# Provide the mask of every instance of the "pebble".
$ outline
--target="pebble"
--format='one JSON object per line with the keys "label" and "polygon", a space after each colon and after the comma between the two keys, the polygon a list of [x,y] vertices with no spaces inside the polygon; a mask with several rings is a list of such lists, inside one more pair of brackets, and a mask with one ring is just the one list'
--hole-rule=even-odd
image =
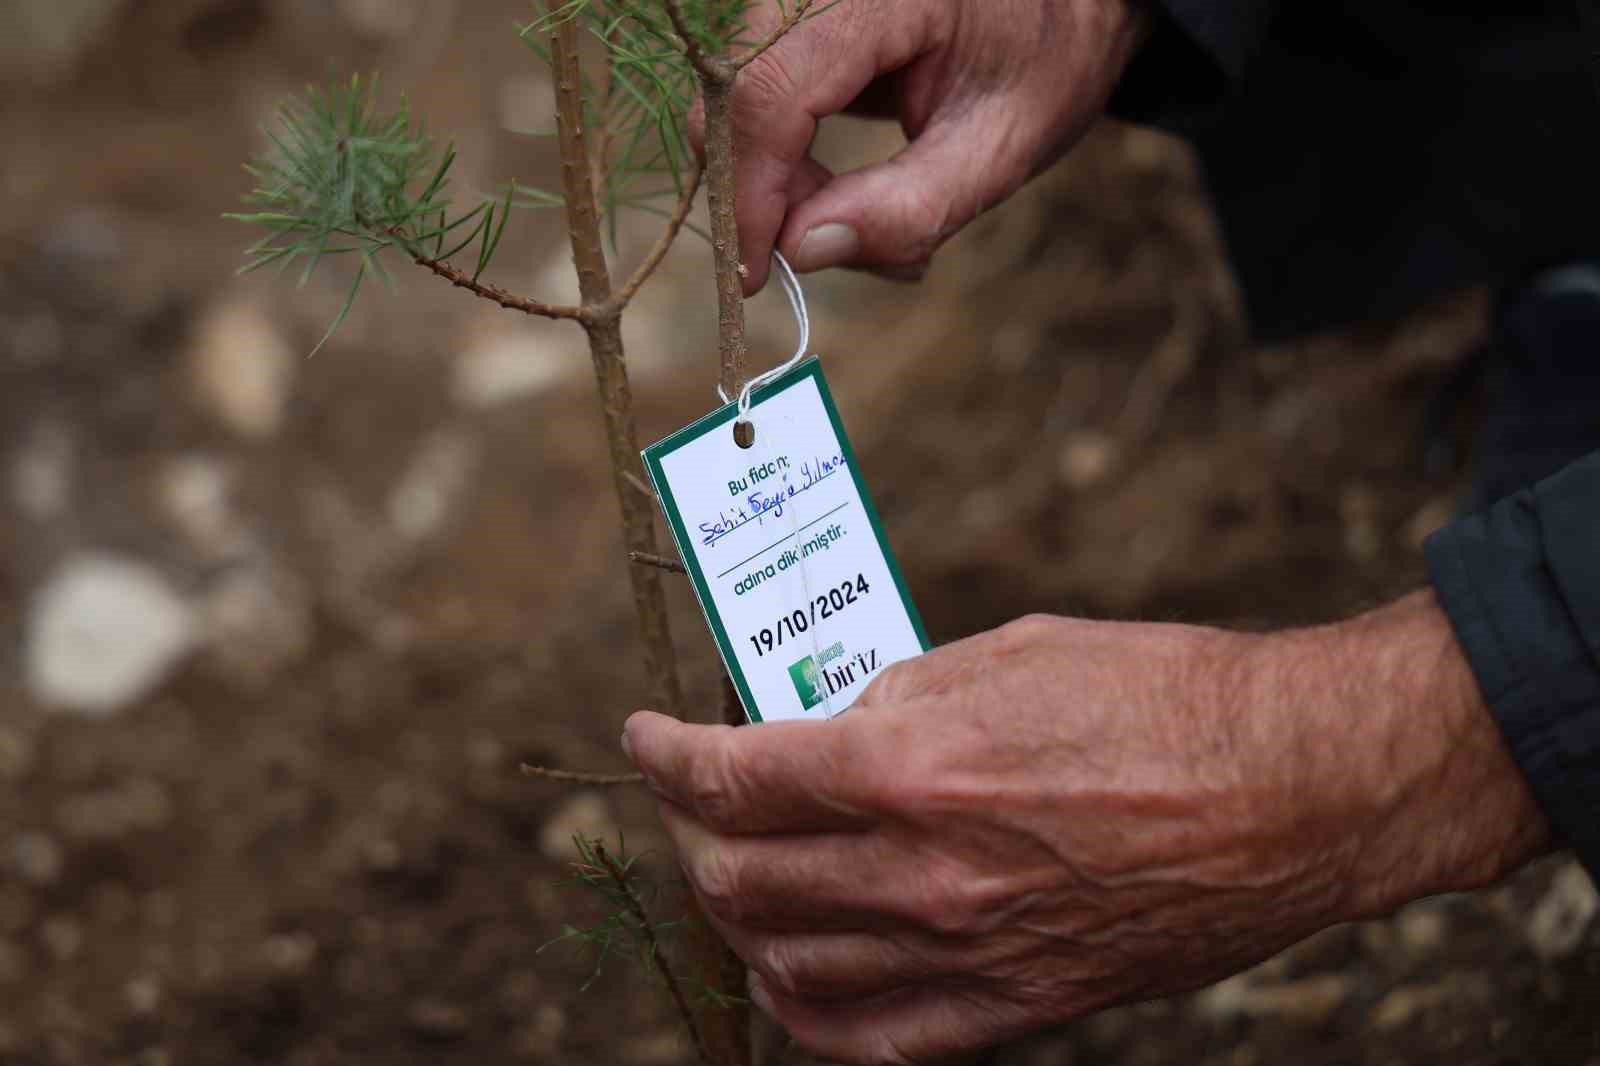
{"label": "pebble", "polygon": [[25,832],[18,835],[13,841],[11,849],[11,862],[18,875],[25,881],[37,887],[46,887],[56,882],[60,876],[65,863],[65,855],[59,843],[51,835],[35,832]]}
{"label": "pebble", "polygon": [[41,84],[47,84],[70,74],[98,35],[125,4],[127,0],[76,0],[66,3],[55,0],[8,0],[0,9],[0,68],[26,73]]}
{"label": "pebble", "polygon": [[34,597],[29,609],[24,642],[24,674],[29,692],[37,701],[51,707],[95,717],[109,716],[139,701],[166,680],[196,644],[197,628],[192,610],[155,569],[133,560],[89,554],[74,559],[61,568]]}
{"label": "pebble", "polygon": [[131,1011],[139,1015],[148,1015],[154,1012],[160,1004],[162,993],[161,983],[155,978],[147,974],[130,980],[124,987],[124,997]]}
{"label": "pebble", "polygon": [[279,973],[291,976],[300,976],[308,971],[318,955],[318,944],[311,935],[304,932],[274,935],[262,944],[261,954],[268,966]]}
{"label": "pebble", "polygon": [[192,389],[199,401],[236,435],[253,442],[272,438],[281,427],[300,359],[265,312],[251,301],[233,300],[214,307],[197,323],[188,355],[188,367]]}
{"label": "pebble", "polygon": [[569,862],[579,857],[572,839],[579,834],[589,836],[604,836],[615,825],[609,803],[602,793],[592,790],[577,792],[568,797],[546,820],[540,834],[540,847],[545,856],[558,862]]}
{"label": "pebble", "polygon": [[1263,984],[1250,972],[1224,981],[1201,993],[1197,1000],[1197,1006],[1201,1013],[1220,1020],[1239,1016],[1254,1017],[1280,1017],[1309,1024],[1317,1024],[1327,1019],[1347,1000],[1351,987],[1349,979],[1341,975],[1327,974],[1283,983]]}
{"label": "pebble", "polygon": [[543,1004],[536,1009],[531,1020],[519,1030],[514,1043],[515,1052],[519,1057],[535,1059],[548,1059],[557,1055],[567,1024],[565,1012],[558,1006],[551,1004]]}
{"label": "pebble", "polygon": [[437,1040],[455,1040],[465,1035],[469,1027],[469,1019],[466,1011],[457,1005],[435,1000],[422,1000],[413,1004],[406,1015],[411,1028],[420,1035]]}
{"label": "pebble", "polygon": [[68,918],[57,916],[46,919],[42,926],[41,933],[45,946],[57,961],[68,961],[77,955],[82,946],[84,937],[81,927],[75,922]]}
{"label": "pebble", "polygon": [[159,492],[163,507],[172,523],[183,536],[207,559],[218,559],[242,551],[247,539],[231,508],[233,474],[226,464],[211,455],[190,454],[175,458],[166,465],[160,477]]}
{"label": "pebble", "polygon": [[688,1060],[691,1050],[680,1029],[673,1027],[649,1034],[629,1039],[622,1045],[621,1056],[624,1060],[644,1066],[668,1066]]}
{"label": "pebble", "polygon": [[1442,947],[1448,933],[1448,922],[1443,914],[1424,903],[1407,908],[1397,918],[1395,924],[1401,942],[1407,951],[1414,956],[1432,953]]}
{"label": "pebble", "polygon": [[1580,948],[1600,909],[1600,897],[1589,877],[1579,865],[1570,862],[1556,874],[1544,896],[1532,911],[1527,924],[1528,942],[1543,960],[1552,961],[1570,956]]}
{"label": "pebble", "polygon": [[1116,445],[1109,437],[1098,433],[1085,432],[1074,434],[1066,443],[1060,452],[1059,467],[1062,481],[1068,488],[1079,491],[1094,487],[1104,481],[1114,468],[1118,458]]}
{"label": "pebble", "polygon": [[77,794],[62,801],[56,813],[56,821],[65,834],[71,838],[87,840],[110,840],[135,832],[146,832],[161,829],[172,819],[173,803],[165,787],[153,779],[139,778],[111,787]]}
{"label": "pebble", "polygon": [[525,326],[514,330],[497,328],[470,341],[453,365],[452,393],[457,405],[474,410],[487,409],[550,390],[577,376],[575,368],[583,365],[570,345],[544,331],[560,326]]}
{"label": "pebble", "polygon": [[70,437],[61,426],[46,425],[37,430],[12,464],[11,473],[12,496],[20,512],[32,522],[47,522],[61,517],[66,513],[71,499],[74,446]]}
{"label": "pebble", "polygon": [[308,591],[296,577],[265,562],[256,562],[226,571],[206,591],[199,605],[211,654],[230,678],[247,689],[261,690],[306,656],[312,643],[313,609]]}
{"label": "pebble", "polygon": [[433,435],[423,443],[389,496],[387,509],[390,522],[400,535],[411,540],[421,540],[438,531],[456,508],[469,485],[479,452],[477,444],[464,434],[446,431]]}

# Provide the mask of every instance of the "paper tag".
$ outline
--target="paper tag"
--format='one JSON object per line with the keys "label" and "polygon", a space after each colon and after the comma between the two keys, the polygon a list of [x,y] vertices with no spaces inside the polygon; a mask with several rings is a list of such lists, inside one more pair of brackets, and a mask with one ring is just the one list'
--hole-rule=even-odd
{"label": "paper tag", "polygon": [[728,671],[751,722],[834,717],[848,709],[875,676],[891,664],[917,656],[930,645],[893,556],[817,360],[814,356],[755,393],[747,419],[756,429],[752,448],[740,448],[733,437],[738,405],[730,404],[644,450],[645,464]]}

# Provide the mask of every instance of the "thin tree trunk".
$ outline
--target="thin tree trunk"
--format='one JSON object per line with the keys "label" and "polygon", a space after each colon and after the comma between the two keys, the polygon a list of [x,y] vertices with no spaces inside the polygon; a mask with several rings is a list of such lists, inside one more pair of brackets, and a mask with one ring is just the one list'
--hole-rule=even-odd
{"label": "thin tree trunk", "polygon": [[[585,126],[576,20],[562,21],[550,35],[557,92],[559,144],[570,237],[583,305],[592,308],[608,306],[613,289],[603,244],[603,231],[595,193]],[[626,551],[654,555],[658,552],[651,502],[640,496],[629,481],[643,475],[621,331],[620,309],[585,323],[604,416],[616,495],[620,503]],[[663,713],[681,717],[684,707],[660,571],[645,566],[628,566],[654,704]]]}

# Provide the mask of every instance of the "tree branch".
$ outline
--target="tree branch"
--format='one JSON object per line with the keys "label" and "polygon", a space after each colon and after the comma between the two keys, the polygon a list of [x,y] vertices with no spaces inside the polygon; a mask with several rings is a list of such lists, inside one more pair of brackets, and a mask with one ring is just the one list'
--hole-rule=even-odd
{"label": "tree branch", "polygon": [[663,0],[669,18],[677,35],[682,40],[685,53],[692,65],[703,80],[723,84],[730,84],[737,72],[734,66],[725,58],[707,54],[689,28],[688,22],[679,0]]}
{"label": "tree branch", "polygon": [[643,783],[644,779],[643,775],[638,773],[624,774],[604,774],[558,770],[522,763],[521,770],[524,776],[556,782],[601,787],[623,786]]}
{"label": "tree branch", "polygon": [[653,567],[657,569],[679,574],[687,574],[686,567],[681,563],[663,556],[634,551],[629,553],[630,560],[636,564]]}
{"label": "tree branch", "polygon": [[588,307],[555,305],[532,299],[518,296],[498,287],[473,280],[471,275],[453,266],[448,261],[416,256],[415,263],[456,286],[509,310],[519,311],[528,315],[588,324],[596,317]]}
{"label": "tree branch", "polygon": [[660,975],[671,997],[700,1060],[708,1066],[715,1066],[681,986],[667,959],[662,953],[657,932],[625,871],[609,854],[602,843],[596,841],[594,845],[595,854],[624,897],[630,913],[639,926],[640,932],[648,948],[650,960]]}
{"label": "tree branch", "polygon": [[783,19],[780,24],[756,45],[747,54],[733,62],[735,72],[741,71],[755,61],[805,19],[810,10],[815,5],[815,0],[798,0],[794,7]]}
{"label": "tree branch", "polygon": [[609,306],[619,312],[629,304],[641,288],[657,270],[679,236],[691,212],[702,183],[704,172],[703,166],[696,160],[684,186],[677,205],[657,243],[612,300]]}

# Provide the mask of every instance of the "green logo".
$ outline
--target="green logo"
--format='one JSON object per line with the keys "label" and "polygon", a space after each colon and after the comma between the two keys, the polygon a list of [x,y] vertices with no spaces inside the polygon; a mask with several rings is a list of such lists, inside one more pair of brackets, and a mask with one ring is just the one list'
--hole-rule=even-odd
{"label": "green logo", "polygon": [[788,672],[803,708],[807,711],[825,700],[826,694],[820,670],[812,657],[808,656],[789,666]]}

